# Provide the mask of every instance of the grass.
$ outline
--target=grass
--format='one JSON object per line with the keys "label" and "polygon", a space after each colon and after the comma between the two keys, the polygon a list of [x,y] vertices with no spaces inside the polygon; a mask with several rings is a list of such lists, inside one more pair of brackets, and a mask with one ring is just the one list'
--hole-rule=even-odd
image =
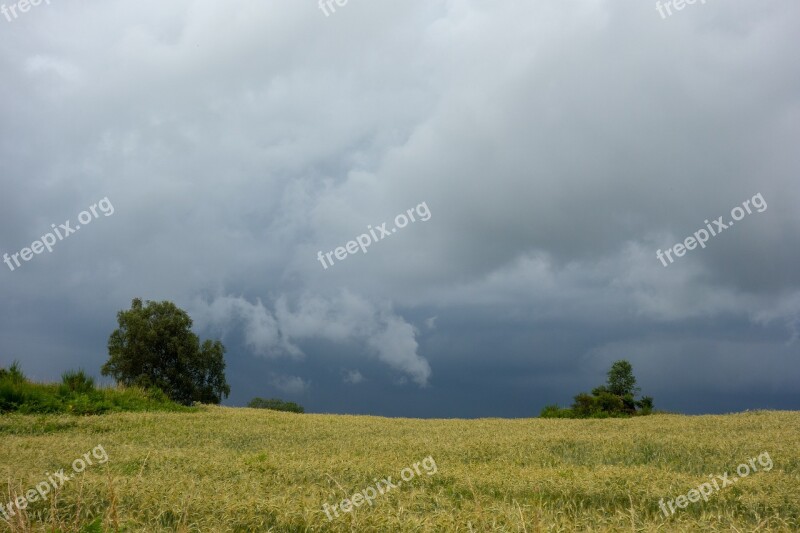
{"label": "grass", "polygon": [[[23,531],[273,531],[277,532],[350,531],[478,532],[613,531],[800,531],[800,412],[753,412],[720,416],[658,415],[628,419],[586,420],[552,420],[540,419],[424,420],[332,415],[301,415],[258,409],[204,407],[189,413],[150,412],[81,417],[58,415],[33,416],[16,414],[0,416],[0,479],[9,481],[0,504],[45,480],[44,473],[69,468],[72,461],[101,444],[111,459],[105,464],[92,466],[60,489],[55,498],[30,504],[21,522],[11,528],[0,520],[0,530]],[[708,475],[726,472],[766,451],[775,465],[771,471],[754,473],[667,518],[658,509],[659,498],[673,499],[708,480]],[[438,472],[429,476],[424,472],[369,504],[328,522],[322,504],[334,504],[390,475],[396,483],[402,469],[431,455]]]}

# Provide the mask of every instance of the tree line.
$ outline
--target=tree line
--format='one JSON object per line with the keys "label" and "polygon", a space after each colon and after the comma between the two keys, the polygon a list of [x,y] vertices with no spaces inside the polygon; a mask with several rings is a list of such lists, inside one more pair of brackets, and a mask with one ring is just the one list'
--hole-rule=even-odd
{"label": "tree line", "polygon": [[[188,407],[196,403],[217,404],[229,396],[231,390],[225,375],[225,348],[220,341],[201,340],[192,330],[193,323],[188,313],[169,301],[153,302],[134,298],[130,309],[119,311],[117,315],[118,328],[111,333],[108,343],[109,358],[101,369],[102,375],[111,377],[127,391],[119,394],[113,391],[96,389],[93,379],[81,371],[64,373],[61,385],[37,385],[29,382],[16,363],[7,370],[0,367],[0,412],[15,411],[96,413],[123,409],[168,408],[167,403]],[[653,398],[648,396],[636,397],[640,391],[630,363],[624,359],[613,363],[607,375],[607,382],[588,393],[578,393],[569,409],[550,404],[540,411],[541,418],[599,418],[647,415],[653,413]],[[248,407],[299,413],[305,412],[303,406],[275,398],[267,399],[256,397],[249,403]]]}

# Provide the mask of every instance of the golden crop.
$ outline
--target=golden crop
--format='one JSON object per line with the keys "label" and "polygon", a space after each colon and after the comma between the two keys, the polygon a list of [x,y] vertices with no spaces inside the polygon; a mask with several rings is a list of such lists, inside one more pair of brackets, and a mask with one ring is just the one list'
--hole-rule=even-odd
{"label": "golden crop", "polygon": [[[0,475],[4,483],[0,506],[35,486],[47,472],[70,468],[70,463],[86,451],[102,444],[110,461],[89,468],[61,487],[54,498],[33,504],[7,524],[0,519],[0,531],[136,531],[413,532],[678,531],[800,531],[800,412],[761,412],[717,416],[656,415],[631,419],[582,420],[506,419],[456,420],[390,419],[364,416],[302,415],[251,409],[204,407],[196,413],[128,413],[89,417],[0,415]],[[666,518],[658,509],[659,498],[673,498],[765,451],[775,463],[771,472],[758,472]],[[388,476],[398,479],[401,470],[430,455],[436,460],[437,474],[419,476],[356,510],[329,521],[321,508],[324,503],[334,504]]]}

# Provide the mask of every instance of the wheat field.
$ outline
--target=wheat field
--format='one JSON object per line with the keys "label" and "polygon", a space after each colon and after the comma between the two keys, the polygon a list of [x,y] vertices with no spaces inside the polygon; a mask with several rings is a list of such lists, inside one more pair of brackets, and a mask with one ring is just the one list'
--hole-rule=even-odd
{"label": "wheat field", "polygon": [[[236,531],[308,532],[313,531],[460,532],[635,531],[800,531],[800,412],[754,412],[717,416],[656,415],[631,419],[587,420],[501,419],[459,420],[391,419],[365,416],[303,415],[241,408],[203,407],[193,413],[128,413],[89,417],[0,415],[2,504],[24,494],[60,468],[69,473],[75,460],[101,445],[109,461],[91,465],[48,495],[0,522],[0,531]],[[659,499],[671,500],[766,452],[774,467],[757,471],[666,517],[659,507]],[[386,492],[338,516],[323,509],[377,484]],[[391,475],[393,482],[413,476],[393,489],[379,483]],[[428,456],[436,468],[424,471],[418,465]]]}

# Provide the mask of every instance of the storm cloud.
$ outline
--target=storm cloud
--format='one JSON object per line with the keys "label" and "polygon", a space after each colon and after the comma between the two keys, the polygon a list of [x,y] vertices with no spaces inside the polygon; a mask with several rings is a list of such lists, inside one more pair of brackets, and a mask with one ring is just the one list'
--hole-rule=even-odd
{"label": "storm cloud", "polygon": [[[689,412],[723,412],[751,408],[800,409],[800,268],[800,66],[795,57],[800,24],[800,5],[789,0],[707,2],[661,17],[654,2],[599,0],[516,2],[446,0],[375,3],[352,0],[327,17],[316,2],[90,1],[79,4],[52,2],[0,23],[0,253],[12,255],[105,197],[115,210],[13,270],[0,263],[0,367],[17,358],[30,376],[47,381],[78,365],[98,376],[116,314],[135,298],[173,301],[192,315],[199,336],[224,340],[232,405],[277,394],[315,411],[412,416],[533,416],[547,403],[569,403],[574,394],[600,384],[611,361],[628,358],[644,392],[655,397],[657,408]],[[337,248],[424,201],[433,215],[324,270],[316,255]],[[759,193],[769,208],[756,211],[666,267],[656,256]]]}

